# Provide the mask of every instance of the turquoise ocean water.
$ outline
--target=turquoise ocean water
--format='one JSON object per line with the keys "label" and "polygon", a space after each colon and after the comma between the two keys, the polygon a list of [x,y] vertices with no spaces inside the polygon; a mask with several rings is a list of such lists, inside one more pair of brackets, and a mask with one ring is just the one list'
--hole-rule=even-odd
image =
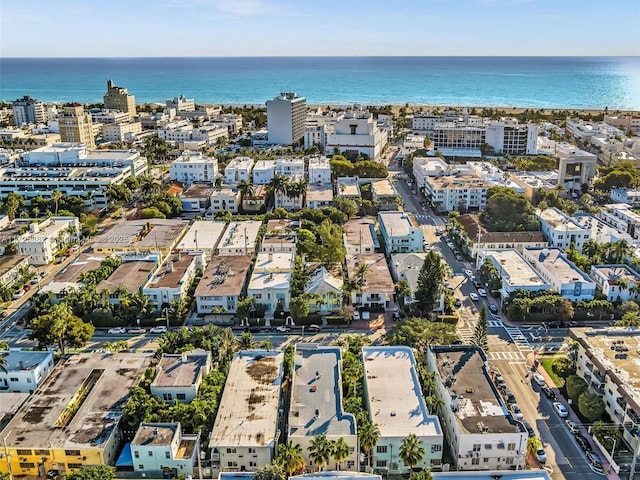
{"label": "turquoise ocean water", "polygon": [[268,57],[242,58],[192,58],[26,59],[0,58],[0,100],[9,101],[27,95],[45,101],[95,103],[102,102],[108,77],[129,90],[139,103],[162,102],[180,94],[202,103],[243,104],[261,104],[281,91],[294,91],[305,97],[310,104],[405,104],[476,106],[511,106],[545,108],[640,109],[640,57]]}

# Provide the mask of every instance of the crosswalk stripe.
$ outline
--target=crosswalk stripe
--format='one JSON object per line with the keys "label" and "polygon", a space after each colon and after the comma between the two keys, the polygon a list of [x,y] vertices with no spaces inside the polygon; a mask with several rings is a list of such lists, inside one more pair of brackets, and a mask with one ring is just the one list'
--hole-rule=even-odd
{"label": "crosswalk stripe", "polygon": [[492,327],[496,328],[503,327],[504,325],[501,321],[489,320],[487,322],[488,327]]}

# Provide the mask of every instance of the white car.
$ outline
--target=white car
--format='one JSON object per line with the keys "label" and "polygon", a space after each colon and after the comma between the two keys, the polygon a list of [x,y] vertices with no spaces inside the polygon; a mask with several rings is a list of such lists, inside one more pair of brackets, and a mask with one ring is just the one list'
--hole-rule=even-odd
{"label": "white car", "polygon": [[482,297],[486,297],[487,295],[487,294],[486,290],[482,288],[478,288],[478,294]]}
{"label": "white car", "polygon": [[472,292],[469,295],[469,296],[473,301],[477,301],[479,300],[479,296],[476,293]]}
{"label": "white car", "polygon": [[471,277],[473,276],[473,272],[470,270],[466,269],[463,271],[466,276],[470,278]]}
{"label": "white car", "polygon": [[522,412],[520,408],[517,404],[512,404],[511,407],[511,411],[516,420],[522,420],[524,417]]}
{"label": "white car", "polygon": [[278,326],[277,328],[276,326],[276,331],[281,333],[285,333],[290,331],[290,328],[286,326]]}
{"label": "white car", "polygon": [[547,459],[546,453],[545,453],[544,449],[540,448],[536,450],[536,458],[539,463],[545,463]]}
{"label": "white car", "polygon": [[113,327],[115,328],[110,328],[107,333],[110,334],[125,334],[127,333],[125,328],[123,327]]}
{"label": "white car", "polygon": [[558,402],[554,402],[553,405],[554,410],[555,410],[559,417],[564,418],[568,417],[568,412],[566,408],[562,403]]}
{"label": "white car", "polygon": [[532,376],[533,381],[538,385],[541,386],[546,386],[546,384],[545,380],[543,376],[537,373],[534,373]]}
{"label": "white car", "polygon": [[167,327],[165,326],[157,326],[150,329],[150,333],[155,334],[162,334],[167,332]]}

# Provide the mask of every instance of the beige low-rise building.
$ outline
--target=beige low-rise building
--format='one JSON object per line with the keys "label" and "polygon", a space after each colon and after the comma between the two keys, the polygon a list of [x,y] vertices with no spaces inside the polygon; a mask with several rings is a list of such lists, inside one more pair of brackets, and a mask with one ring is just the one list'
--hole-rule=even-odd
{"label": "beige low-rise building", "polygon": [[97,292],[107,291],[110,299],[111,303],[118,304],[120,300],[118,291],[122,290],[132,295],[141,291],[153,275],[156,270],[158,265],[157,258],[153,257],[145,260],[124,261],[107,279],[101,281],[96,287]]}
{"label": "beige low-rise building", "polygon": [[275,457],[279,434],[279,420],[282,404],[282,372],[284,355],[282,351],[247,350],[239,352],[234,355],[209,441],[214,465],[225,471],[254,471],[272,462]]}
{"label": "beige low-rise building", "polygon": [[197,220],[192,223],[188,230],[176,246],[175,251],[186,253],[191,253],[200,252],[204,254],[204,257],[207,262],[212,258],[220,240],[227,226],[225,222],[206,220]]}
{"label": "beige low-rise building", "polygon": [[359,218],[347,221],[343,226],[343,238],[346,250],[346,256],[366,254],[373,254],[381,247],[375,229],[375,220],[372,218]]}
{"label": "beige low-rise building", "polygon": [[168,403],[175,401],[186,403],[190,402],[196,398],[200,386],[212,368],[212,359],[211,352],[202,350],[195,350],[178,354],[163,354],[157,367],[157,374],[150,386],[151,393],[161,398]]}
{"label": "beige low-rise building", "polygon": [[188,228],[189,222],[184,220],[164,219],[150,219],[146,220],[129,220],[118,223],[104,233],[96,237],[93,243],[94,252],[109,255],[115,253],[128,253],[145,254],[153,252],[159,252],[163,255],[167,255],[178,243]]}
{"label": "beige low-rise building", "polygon": [[260,227],[262,225],[260,221],[237,221],[229,223],[218,245],[217,251],[219,255],[253,255],[256,250],[256,242]]}
{"label": "beige low-rise building", "polygon": [[229,313],[235,313],[240,298],[245,288],[251,264],[251,257],[243,255],[223,256],[214,257],[205,270],[196,288],[194,295],[196,302],[196,310],[198,314],[203,315],[211,314],[214,309],[222,309]]}
{"label": "beige low-rise building", "polygon": [[[393,297],[395,289],[395,285],[391,276],[387,262],[384,254],[368,254],[364,255],[356,255],[347,259],[348,277],[358,282],[362,289],[354,290],[351,294],[351,302],[353,306],[365,308],[383,308],[386,310],[393,307]],[[366,272],[362,276],[360,269],[362,265],[367,265]]]}
{"label": "beige low-rise building", "polygon": [[204,257],[203,253],[183,254],[179,252],[172,254],[165,258],[163,262],[154,273],[142,290],[142,293],[148,297],[151,304],[159,310],[169,305],[177,299],[186,297],[190,287],[197,274],[198,270],[202,269],[204,265]]}
{"label": "beige low-rise building", "polygon": [[333,186],[330,184],[309,184],[306,196],[306,204],[309,209],[317,209],[322,207],[331,206],[333,201]]}

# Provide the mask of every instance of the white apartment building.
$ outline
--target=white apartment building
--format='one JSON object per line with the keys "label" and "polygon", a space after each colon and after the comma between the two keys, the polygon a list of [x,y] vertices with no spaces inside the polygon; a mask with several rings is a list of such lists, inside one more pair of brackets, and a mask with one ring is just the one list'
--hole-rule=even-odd
{"label": "white apartment building", "polygon": [[304,133],[304,148],[308,149],[314,146],[317,146],[321,152],[325,152],[329,134],[333,132],[333,124],[327,125],[306,125]]}
{"label": "white apartment building", "polygon": [[211,352],[199,349],[185,352],[177,354],[163,354],[156,368],[156,376],[150,385],[150,392],[168,403],[172,403],[177,400],[182,403],[189,403],[197,397],[198,391],[204,379],[212,371],[212,357]]}
{"label": "white apartment building", "polygon": [[334,126],[334,131],[328,135],[325,151],[328,154],[332,154],[335,149],[341,152],[347,152],[367,155],[372,160],[378,159],[388,142],[388,134],[386,130],[379,129],[377,124],[373,118],[372,114],[364,110],[350,110],[345,113],[344,117],[336,122]]}
{"label": "white apartment building", "polygon": [[89,110],[93,123],[105,125],[111,124],[122,123],[127,123],[132,121],[132,115],[128,112],[124,111],[95,108]]}
{"label": "white apartment building", "polygon": [[329,158],[325,156],[309,157],[308,172],[308,176],[309,184],[331,184],[331,168]]}
{"label": "white apartment building", "polygon": [[631,190],[626,189],[622,188],[613,188],[610,192],[610,199],[615,203],[623,203],[637,205],[640,201],[640,190],[635,189]]}
{"label": "white apartment building", "polygon": [[212,309],[223,309],[229,313],[236,313],[237,305],[246,283],[251,263],[251,257],[244,255],[233,256],[215,256],[207,266],[197,287],[194,294],[196,301],[196,310],[198,314],[205,315],[212,313]]}
{"label": "white apartment building", "polygon": [[498,153],[516,154],[537,155],[537,147],[538,127],[534,124],[523,124],[499,122],[491,121],[486,127],[485,141],[490,146]]}
{"label": "white apartment building", "polygon": [[490,377],[486,355],[481,349],[475,346],[433,346],[426,352],[428,369],[436,374],[436,395],[447,408],[441,408],[439,412],[440,422],[450,451],[453,464],[458,471],[467,470],[507,470],[524,468],[528,433],[512,416],[507,409]]}
{"label": "white apartment building", "polygon": [[[279,433],[279,413],[281,406],[282,376],[284,352],[275,350],[245,350],[235,354],[230,366],[226,384],[209,441],[214,467],[218,466],[220,470],[235,472],[254,472],[258,469],[271,463],[275,457]],[[261,397],[260,404],[256,405],[255,395]]]}
{"label": "white apartment building", "polygon": [[234,214],[238,213],[238,209],[240,202],[240,198],[241,194],[237,188],[227,187],[222,187],[213,191],[210,197],[210,202],[209,213],[214,214],[219,211],[226,210]]}
{"label": "white apartment building", "polygon": [[411,348],[402,346],[377,346],[362,348],[362,358],[364,366],[364,392],[365,402],[371,423],[378,426],[380,433],[379,439],[372,451],[371,462],[375,473],[406,474],[411,471],[403,462],[399,454],[402,443],[408,432],[416,435],[425,451],[422,461],[415,467],[423,469],[440,468],[442,464],[443,434],[438,417],[429,412],[422,393],[414,355]]}
{"label": "white apartment building", "polygon": [[27,256],[13,255],[4,255],[4,251],[3,254],[0,258],[0,285],[6,287],[11,287],[21,276],[20,272],[26,267],[28,269],[29,261]]}
{"label": "white apartment building", "polygon": [[305,177],[305,164],[303,158],[296,158],[283,157],[276,159],[275,169],[275,173],[282,176],[292,179],[298,179],[298,177]]}
{"label": "white apartment building", "polygon": [[[350,454],[341,464],[341,469],[350,471],[357,470],[359,454],[356,420],[353,415],[344,411],[342,401],[342,382],[341,375],[342,353],[339,347],[327,347],[309,343],[301,343],[296,345],[288,424],[288,438],[295,445],[300,445],[307,469],[314,470],[314,464],[310,458],[308,448],[316,435],[323,434],[331,441],[343,438],[350,448]],[[333,461],[327,466],[332,470],[338,470],[337,465]]]}
{"label": "white apartment building", "polygon": [[640,239],[640,215],[633,211],[631,205],[624,203],[618,204],[609,204],[602,207],[598,213],[599,218],[605,223],[617,229],[618,232],[627,234],[636,240]]}
{"label": "white apartment building", "polygon": [[403,212],[390,211],[388,212],[380,212],[378,215],[378,221],[381,234],[385,244],[385,252],[388,256],[395,253],[422,252],[424,239],[423,231],[419,226],[415,226],[407,213]]}
{"label": "white apartment building", "polygon": [[226,127],[228,130],[230,135],[236,135],[242,130],[243,126],[243,120],[241,115],[237,114],[220,114],[210,120],[210,123]]}
{"label": "white apartment building", "polygon": [[246,255],[250,256],[254,254],[256,250],[256,241],[260,227],[262,223],[259,221],[241,221],[230,222],[225,232],[218,245],[217,254],[223,256],[229,255],[233,256],[238,255]]}
{"label": "white apartment building", "polygon": [[304,136],[306,113],[306,99],[303,97],[298,97],[295,92],[282,92],[281,94],[266,102],[267,112],[268,141],[270,144],[293,145],[297,145],[302,143]]}
{"label": "white apartment building", "polygon": [[206,220],[194,221],[176,246],[174,250],[185,254],[200,253],[204,254],[204,260],[208,263],[214,255],[217,246],[226,228],[226,222]]}
{"label": "white apartment building", "polygon": [[186,98],[182,95],[178,96],[180,97],[175,97],[171,100],[166,100],[165,104],[167,109],[174,109],[178,112],[191,112],[195,111],[195,100]]}
{"label": "white apartment building", "polygon": [[133,140],[142,132],[142,124],[139,122],[128,122],[124,123],[119,123],[103,124],[102,129],[102,136],[104,141],[109,142],[121,142]]}
{"label": "white apartment building", "polygon": [[182,213],[192,213],[205,214],[211,203],[211,196],[214,192],[215,188],[209,183],[195,183],[197,184],[192,184],[182,191],[180,197],[180,201],[182,205]]}
{"label": "white apartment building", "polygon": [[253,159],[249,157],[236,157],[226,166],[224,176],[225,174],[225,182],[229,184],[236,184],[243,180],[250,181],[252,177],[251,174],[254,163]]}
{"label": "white apartment building", "polygon": [[257,256],[247,290],[247,296],[255,298],[258,303],[265,305],[267,316],[272,316],[276,310],[288,310],[291,297],[290,294],[290,286],[294,263],[294,257],[292,253],[259,253]]}
{"label": "white apartment building", "polygon": [[343,226],[343,238],[347,257],[358,255],[375,253],[380,247],[377,235],[375,229],[375,220],[372,218],[359,218],[348,220]]}
{"label": "white apartment building", "polygon": [[548,290],[551,288],[549,284],[516,249],[501,249],[497,250],[479,250],[478,265],[481,265],[488,258],[498,271],[501,281],[500,295],[503,300],[508,298],[513,293],[520,290],[527,290],[533,292]]}
{"label": "white apartment building", "polygon": [[198,127],[194,127],[188,120],[184,120],[168,124],[161,128],[158,128],[157,133],[158,137],[168,142],[172,142],[177,146],[181,145],[185,148],[194,149],[193,147],[207,146],[214,145],[218,139],[225,139],[229,137],[228,129],[223,126],[217,125],[206,125]]}
{"label": "white apartment building", "polygon": [[621,130],[605,122],[593,122],[587,121],[577,118],[567,118],[565,132],[576,139],[587,139],[593,136],[606,135],[615,136],[619,135],[624,137],[624,132]]}
{"label": "white apartment building", "polygon": [[24,97],[13,102],[12,106],[14,126],[20,126],[24,124],[35,124],[44,123],[46,120],[45,108],[43,103],[28,96],[24,96]]}
{"label": "white apartment building", "polygon": [[607,224],[601,219],[592,214],[576,212],[572,218],[577,223],[581,226],[590,230],[591,234],[590,238],[598,243],[613,243],[622,240],[626,240],[630,245],[638,244],[638,241],[633,239],[630,235],[625,232],[620,232],[614,227]]}
{"label": "white apartment building", "polygon": [[80,225],[77,217],[52,217],[40,223],[33,223],[29,225],[29,232],[22,235],[16,243],[19,255],[28,256],[30,264],[35,266],[46,265],[53,261],[57,252],[65,246],[73,241],[78,239],[80,234]]}
{"label": "white apartment building", "polygon": [[491,185],[486,181],[480,178],[473,176],[461,176],[425,177],[424,194],[436,210],[441,212],[456,211],[466,212],[467,211],[472,211],[476,212],[486,207],[486,198],[487,190]]}
{"label": "white apartment building", "polygon": [[12,392],[33,393],[45,380],[54,368],[54,363],[53,352],[49,351],[29,351],[17,349],[11,349],[7,352],[3,352],[3,357],[6,362],[3,369],[0,369],[0,398],[6,392]]}
{"label": "white apartment building", "polygon": [[558,185],[563,185],[569,192],[582,192],[582,185],[588,184],[594,178],[596,171],[597,157],[593,154],[579,149],[574,145],[559,142],[556,146],[556,155],[559,160],[558,172],[559,170]]}
{"label": "white apartment building", "polygon": [[176,423],[141,423],[130,445],[134,472],[142,472],[142,475],[153,475],[159,478],[169,474],[176,478],[180,475],[192,476],[200,454],[200,442],[197,434],[183,434],[180,422]]}
{"label": "white apartment building", "polygon": [[204,257],[203,253],[183,254],[179,252],[167,256],[143,288],[142,293],[148,297],[151,304],[160,310],[165,306],[167,306],[177,299],[186,297],[190,286],[196,275],[198,269],[204,267]]}
{"label": "white apartment building", "polygon": [[267,185],[273,178],[275,173],[276,165],[276,160],[258,160],[255,164],[252,171],[252,179],[254,185]]}
{"label": "white apartment building", "polygon": [[413,162],[413,174],[415,178],[417,191],[424,191],[427,177],[436,177],[446,175],[452,175],[460,172],[459,171],[458,166],[451,166],[439,157],[414,157]]}
{"label": "white apartment building", "polygon": [[[392,279],[386,259],[384,254],[373,253],[373,254],[356,255],[347,259],[347,266],[348,278],[356,280],[361,288],[361,291],[353,291],[351,294],[351,304],[355,307],[361,307],[365,309],[372,308],[383,308],[386,310],[393,308],[393,301],[395,289],[395,285]],[[361,265],[367,265],[367,269],[364,275],[359,274],[359,269]]]}
{"label": "white apartment building", "polygon": [[590,228],[584,227],[563,212],[554,207],[550,207],[542,211],[535,211],[541,224],[541,230],[550,247],[557,247],[564,250],[569,248],[574,243],[576,250],[581,251],[585,241],[591,238],[591,233]]}
{"label": "white apartment building", "polygon": [[559,293],[562,297],[572,301],[588,301],[594,298],[596,291],[596,284],[572,262],[567,257],[563,250],[556,248],[525,248],[523,252],[523,257],[532,264],[542,278],[551,285],[551,289]]}
{"label": "white apartment building", "polygon": [[[275,208],[283,208],[288,211],[297,211],[302,209],[305,199],[305,195],[301,193],[298,195],[292,194],[285,191],[274,191],[274,204]],[[288,179],[292,182],[297,182],[306,181],[303,176],[289,176]]]}
{"label": "white apartment building", "polygon": [[604,115],[604,122],[610,125],[615,127],[626,131],[630,130],[637,135],[640,130],[640,116],[633,114],[628,114],[624,115]]}
{"label": "white apartment building", "polygon": [[604,265],[595,265],[591,267],[591,277],[607,298],[607,300],[612,302],[619,301],[625,302],[629,300],[634,300],[638,298],[637,285],[640,284],[640,274],[626,265],[622,264],[606,264]]}
{"label": "white apartment building", "polygon": [[306,203],[307,207],[311,209],[317,209],[328,206],[332,206],[333,202],[333,185],[329,183],[323,184],[311,184],[307,186]]}
{"label": "white apartment building", "polygon": [[357,177],[339,177],[336,181],[336,196],[343,198],[361,198],[362,196],[359,183]]}

